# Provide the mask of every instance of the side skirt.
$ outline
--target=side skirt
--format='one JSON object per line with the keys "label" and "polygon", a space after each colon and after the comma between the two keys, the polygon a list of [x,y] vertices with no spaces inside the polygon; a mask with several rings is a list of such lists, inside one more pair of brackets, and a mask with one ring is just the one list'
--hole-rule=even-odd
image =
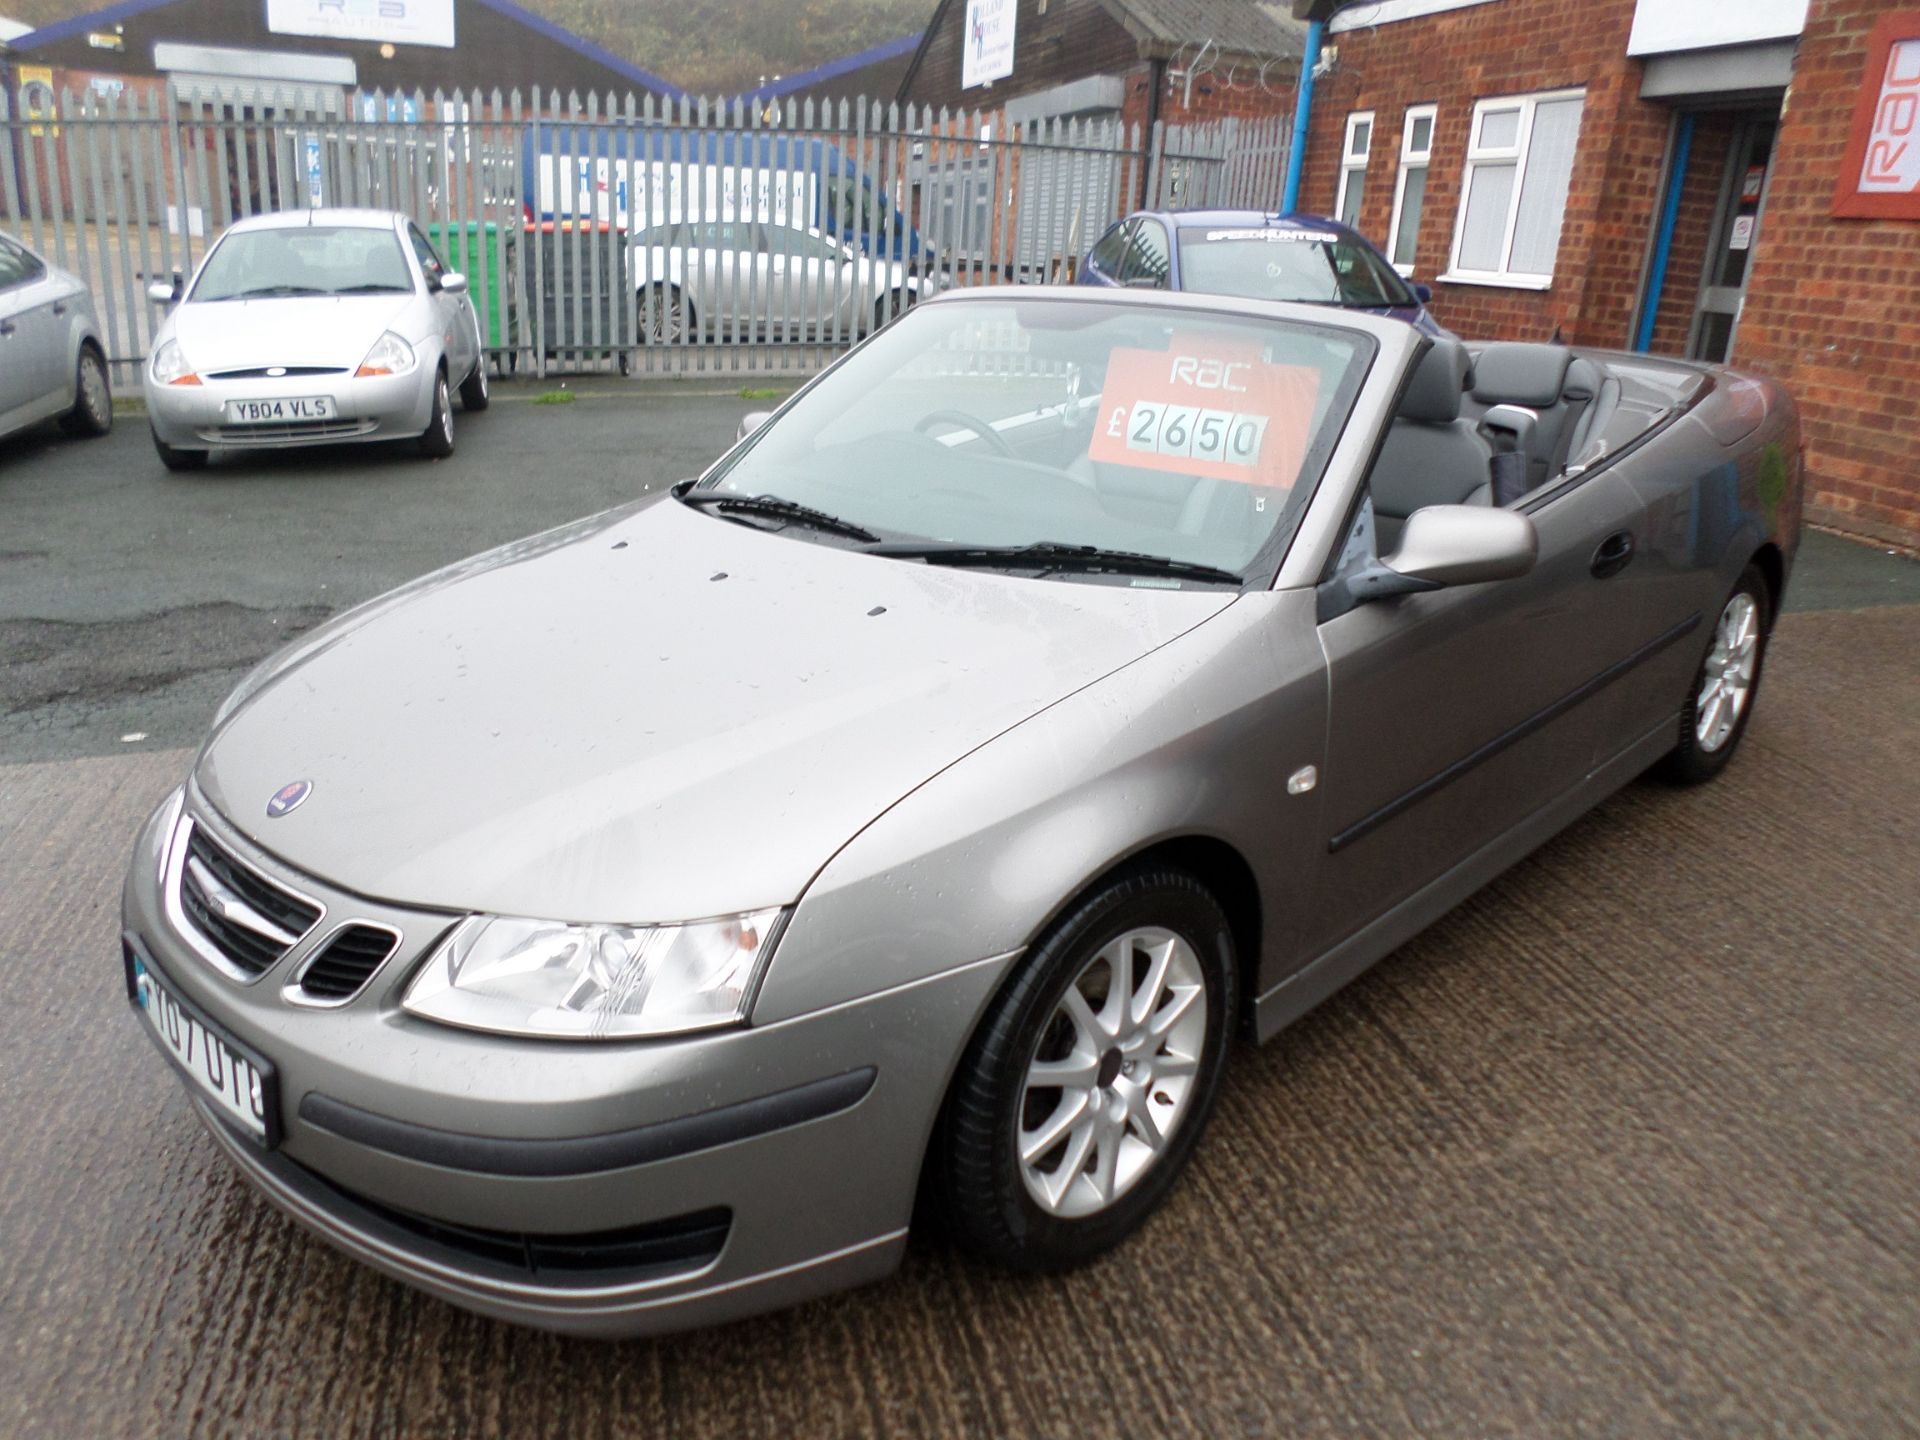
{"label": "side skirt", "polygon": [[1315,1007],[1646,770],[1674,746],[1677,718],[1670,718],[1590,773],[1586,779],[1464,860],[1366,926],[1298,970],[1256,999],[1254,1020],[1257,1040],[1264,1042]]}

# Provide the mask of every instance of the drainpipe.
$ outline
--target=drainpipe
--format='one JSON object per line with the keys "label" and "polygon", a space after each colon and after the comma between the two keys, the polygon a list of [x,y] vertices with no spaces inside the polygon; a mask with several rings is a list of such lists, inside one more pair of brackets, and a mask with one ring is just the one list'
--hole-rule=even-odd
{"label": "drainpipe", "polygon": [[1663,209],[1649,268],[1649,279],[1639,328],[1634,338],[1633,350],[1643,353],[1649,351],[1665,283],[1681,197],[1687,170],[1695,116],[1690,110],[1679,117]]}
{"label": "drainpipe", "polygon": [[1296,107],[1290,143],[1283,195],[1280,206],[1281,213],[1291,213],[1297,209],[1310,118],[1315,69],[1318,62],[1324,26],[1322,21],[1316,20],[1309,23],[1297,90]]}
{"label": "drainpipe", "polygon": [[[1161,117],[1161,94],[1166,82],[1167,62],[1163,57],[1149,60],[1149,94],[1143,135],[1146,155],[1151,156],[1154,150],[1154,134]],[[1150,193],[1158,174],[1159,166],[1153,165],[1150,160],[1142,165],[1140,180],[1140,197],[1136,208],[1147,209],[1157,203],[1157,198]]]}

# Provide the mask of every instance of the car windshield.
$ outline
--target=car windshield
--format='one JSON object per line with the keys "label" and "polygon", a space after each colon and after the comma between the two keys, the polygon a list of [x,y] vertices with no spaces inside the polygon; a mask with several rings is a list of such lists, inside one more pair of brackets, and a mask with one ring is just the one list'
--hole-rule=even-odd
{"label": "car windshield", "polygon": [[[727,514],[723,495],[755,498],[760,521],[736,505],[742,522],[779,524],[766,498],[799,504],[870,533],[885,548],[1079,546],[1206,566],[1245,577],[1274,565],[1321,472],[1375,349],[1370,336],[1336,326],[1241,317],[1108,300],[1037,298],[925,305],[852,354],[704,481],[687,499]],[[786,533],[819,543],[848,544],[847,536],[795,520]],[[1183,584],[1122,566],[1099,577],[1119,583]],[[1056,569],[1009,559],[1007,569]]]}
{"label": "car windshield", "polygon": [[199,302],[306,295],[412,292],[413,280],[399,239],[391,229],[343,226],[300,226],[229,233],[213,251],[189,298]]}
{"label": "car windshield", "polygon": [[1418,303],[1399,276],[1367,246],[1332,231],[1298,224],[1249,227],[1191,227],[1178,231],[1183,289],[1250,298],[1344,305],[1363,308],[1410,307]]}

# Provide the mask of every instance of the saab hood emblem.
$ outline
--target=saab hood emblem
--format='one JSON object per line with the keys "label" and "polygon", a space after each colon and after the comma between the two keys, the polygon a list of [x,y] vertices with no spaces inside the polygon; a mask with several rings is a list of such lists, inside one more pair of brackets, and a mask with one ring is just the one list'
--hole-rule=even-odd
{"label": "saab hood emblem", "polygon": [[286,815],[304,802],[313,791],[312,781],[302,779],[292,782],[279,789],[269,800],[266,807],[267,814],[271,819]]}

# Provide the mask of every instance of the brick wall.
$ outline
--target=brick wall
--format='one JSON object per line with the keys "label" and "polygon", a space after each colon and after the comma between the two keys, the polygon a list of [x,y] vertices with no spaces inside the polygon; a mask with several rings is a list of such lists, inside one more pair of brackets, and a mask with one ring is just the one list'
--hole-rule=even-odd
{"label": "brick wall", "polygon": [[1814,519],[1912,545],[1920,541],[1920,478],[1912,436],[1920,404],[1920,321],[1914,318],[1913,296],[1920,273],[1920,222],[1836,219],[1830,214],[1838,167],[1862,80],[1866,36],[1879,16],[1899,6],[1875,0],[1813,0],[1797,61],[1789,105],[1781,129],[1744,314],[1735,341],[1734,364],[1782,379],[1801,404]]}
{"label": "brick wall", "polygon": [[[1316,88],[1301,208],[1332,213],[1347,115],[1372,108],[1375,125],[1359,229],[1384,246],[1390,224],[1404,111],[1410,104],[1438,104],[1434,154],[1415,259],[1415,278],[1434,286],[1433,311],[1449,326],[1467,335],[1543,340],[1559,329],[1568,341],[1614,346],[1627,344],[1671,120],[1669,112],[1637,99],[1639,66],[1625,57],[1634,0],[1501,0],[1437,15],[1326,36],[1339,52],[1335,69]],[[1585,108],[1553,284],[1546,292],[1438,281],[1448,267],[1474,103],[1479,99],[1584,86]]]}

